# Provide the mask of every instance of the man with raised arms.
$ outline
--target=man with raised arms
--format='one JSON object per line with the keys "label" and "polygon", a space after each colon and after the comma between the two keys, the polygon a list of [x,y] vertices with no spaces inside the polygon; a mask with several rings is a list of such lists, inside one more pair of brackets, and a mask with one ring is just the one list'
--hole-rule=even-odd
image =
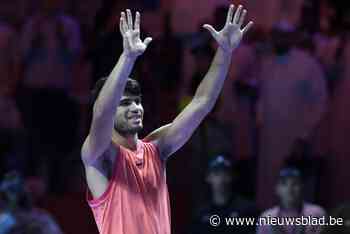
{"label": "man with raised arms", "polygon": [[234,13],[235,7],[231,4],[227,16],[227,20],[222,30],[217,32],[211,25],[203,25],[211,34],[218,43],[218,48],[209,70],[200,84],[193,99],[179,115],[170,123],[152,132],[144,139],[138,139],[138,132],[144,127],[142,122],[144,112],[141,101],[141,94],[138,82],[129,78],[130,73],[137,58],[144,53],[152,39],[148,37],[143,42],[140,38],[140,13],[136,12],[135,22],[130,10],[121,13],[120,22],[120,31],[123,37],[123,52],[115,66],[108,77],[97,82],[94,91],[93,117],[89,133],[82,147],[81,156],[85,167],[87,183],[89,190],[87,199],[93,213],[100,234],[170,234],[170,207],[166,180],[165,163],[168,158],[186,143],[201,122],[212,109],[221,91],[230,66],[232,53],[239,44],[243,36],[252,25],[252,21],[242,28],[247,11],[240,5]]}

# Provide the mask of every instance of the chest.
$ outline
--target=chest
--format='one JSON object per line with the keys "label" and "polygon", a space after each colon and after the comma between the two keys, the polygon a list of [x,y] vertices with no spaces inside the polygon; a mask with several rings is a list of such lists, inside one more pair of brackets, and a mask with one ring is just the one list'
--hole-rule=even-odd
{"label": "chest", "polygon": [[143,151],[136,153],[126,153],[119,158],[117,162],[119,164],[117,168],[118,169],[117,176],[117,180],[122,184],[128,184],[130,188],[134,189],[137,191],[146,192],[152,194],[158,193],[160,187],[164,186],[165,180],[165,173],[163,167],[155,157],[155,155],[148,154]]}

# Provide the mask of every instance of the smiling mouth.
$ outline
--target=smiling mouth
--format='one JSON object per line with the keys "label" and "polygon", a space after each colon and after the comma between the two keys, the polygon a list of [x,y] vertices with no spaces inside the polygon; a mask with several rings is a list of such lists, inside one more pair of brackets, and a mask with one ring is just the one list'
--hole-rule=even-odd
{"label": "smiling mouth", "polygon": [[130,121],[136,122],[140,122],[141,120],[141,116],[135,116],[128,119],[132,120]]}

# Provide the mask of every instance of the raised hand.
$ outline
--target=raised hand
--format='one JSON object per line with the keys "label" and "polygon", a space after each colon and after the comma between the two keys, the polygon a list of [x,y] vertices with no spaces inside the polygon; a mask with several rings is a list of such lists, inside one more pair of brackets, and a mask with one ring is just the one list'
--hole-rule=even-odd
{"label": "raised hand", "polygon": [[225,25],[221,31],[216,31],[211,25],[207,24],[203,25],[204,28],[208,30],[218,43],[221,48],[226,52],[231,53],[239,44],[244,34],[250,29],[253,24],[251,20],[242,30],[241,28],[244,22],[244,21],[247,12],[244,8],[243,13],[242,11],[243,7],[240,5],[237,10],[233,17],[234,9],[234,5],[230,5]]}
{"label": "raised hand", "polygon": [[147,37],[143,42],[140,38],[140,13],[136,11],[136,15],[134,25],[133,22],[132,15],[130,10],[128,8],[125,15],[125,12],[121,12],[120,23],[120,31],[123,37],[123,40],[124,52],[127,56],[132,57],[136,57],[144,53],[144,52],[149,44],[152,40],[152,37]]}

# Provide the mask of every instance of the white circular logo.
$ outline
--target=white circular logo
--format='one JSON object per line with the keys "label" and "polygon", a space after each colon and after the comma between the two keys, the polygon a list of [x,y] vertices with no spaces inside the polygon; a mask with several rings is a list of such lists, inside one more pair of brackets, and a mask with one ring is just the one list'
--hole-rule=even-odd
{"label": "white circular logo", "polygon": [[217,215],[212,215],[209,220],[211,226],[215,227],[219,226],[221,221],[219,216]]}

